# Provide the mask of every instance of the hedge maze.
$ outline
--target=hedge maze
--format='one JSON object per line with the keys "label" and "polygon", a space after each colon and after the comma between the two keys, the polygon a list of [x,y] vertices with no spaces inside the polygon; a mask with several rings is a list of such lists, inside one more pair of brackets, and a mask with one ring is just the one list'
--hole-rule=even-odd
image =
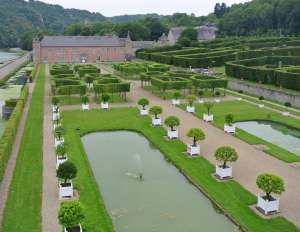
{"label": "hedge maze", "polygon": [[50,70],[51,78],[51,86],[52,94],[62,97],[67,96],[70,98],[80,99],[81,96],[86,95],[90,93],[94,93],[94,96],[97,97],[105,93],[111,95],[118,94],[122,100],[126,100],[126,93],[130,91],[130,83],[125,82],[121,80],[116,76],[111,74],[101,74],[101,70],[97,67],[93,65],[74,65],[56,64],[51,66]]}

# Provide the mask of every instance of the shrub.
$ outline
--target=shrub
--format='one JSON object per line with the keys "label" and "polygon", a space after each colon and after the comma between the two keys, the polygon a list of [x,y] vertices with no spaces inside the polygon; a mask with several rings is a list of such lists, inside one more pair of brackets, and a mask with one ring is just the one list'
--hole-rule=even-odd
{"label": "shrub", "polygon": [[149,100],[145,98],[141,98],[140,100],[139,98],[138,105],[142,106],[143,110],[145,110],[145,106],[149,105]]}
{"label": "shrub", "polygon": [[153,106],[152,108],[151,106],[149,113],[150,111],[150,114],[154,115],[155,119],[158,119],[158,115],[162,113],[163,110],[162,107],[158,106]]}
{"label": "shrub", "polygon": [[61,139],[64,133],[64,128],[61,126],[59,126],[55,128],[55,132],[53,133],[55,133],[55,137],[59,139],[57,140],[61,140]]}
{"label": "shrub", "polygon": [[211,111],[212,107],[213,109],[214,104],[211,102],[206,102],[205,101],[204,106],[207,110],[207,114],[210,115]]}
{"label": "shrub", "polygon": [[110,97],[108,94],[103,94],[101,99],[102,99],[103,104],[104,103],[107,103],[109,101]]}
{"label": "shrub", "polygon": [[81,100],[83,104],[88,104],[89,103],[89,99],[87,95],[85,95],[81,97]]}
{"label": "shrub", "polygon": [[239,90],[238,93],[243,94],[243,90]]}
{"label": "shrub", "polygon": [[175,91],[173,95],[174,99],[178,100],[176,99],[179,99],[181,97],[181,93],[177,91],[176,92]]}
{"label": "shrub", "polygon": [[200,90],[198,92],[199,97],[202,97],[204,95],[204,91]]}
{"label": "shrub", "polygon": [[63,225],[67,230],[68,232],[68,229],[78,226],[83,220],[85,217],[83,211],[83,209],[79,201],[66,201],[61,203],[60,208],[58,214],[58,219],[61,225]]}
{"label": "shrub", "polygon": [[220,96],[220,92],[218,90],[215,94],[216,96]]}
{"label": "shrub", "polygon": [[193,95],[190,95],[186,97],[187,100],[189,105],[192,106],[194,102],[196,99],[197,98]]}
{"label": "shrub", "polygon": [[171,131],[174,131],[174,127],[176,127],[180,125],[180,119],[178,117],[174,116],[170,116],[165,119],[165,124],[170,127]]}
{"label": "shrub", "polygon": [[264,96],[259,96],[259,100],[264,100]]}
{"label": "shrub", "polygon": [[189,130],[187,134],[188,137],[193,138],[193,146],[197,146],[197,141],[202,140],[206,139],[205,138],[205,135],[203,131],[201,129],[195,128],[193,128]]}
{"label": "shrub", "polygon": [[67,182],[67,181],[75,178],[77,174],[77,169],[75,165],[70,161],[63,162],[65,163],[60,164],[57,170],[57,176],[58,178],[63,180],[65,185]]}
{"label": "shrub", "polygon": [[59,98],[57,96],[53,96],[52,99],[52,103],[55,107],[56,106],[59,104]]}
{"label": "shrub", "polygon": [[226,168],[227,166],[227,162],[234,162],[238,159],[238,155],[234,148],[228,146],[224,146],[217,149],[214,155],[215,155],[216,160],[224,162],[223,163],[223,168]]}
{"label": "shrub", "polygon": [[291,107],[292,106],[290,102],[286,102],[283,104],[287,107]]}
{"label": "shrub", "polygon": [[56,155],[60,157],[64,157],[66,153],[66,148],[64,144],[61,144],[57,146],[56,151]]}
{"label": "shrub", "polygon": [[227,114],[225,117],[225,121],[227,125],[231,126],[234,120],[234,118],[232,114]]}
{"label": "shrub", "polygon": [[271,193],[280,194],[285,191],[283,180],[279,177],[271,174],[265,173],[267,174],[262,174],[257,177],[256,182],[257,186],[266,193],[266,197],[269,201],[273,199],[272,198]]}

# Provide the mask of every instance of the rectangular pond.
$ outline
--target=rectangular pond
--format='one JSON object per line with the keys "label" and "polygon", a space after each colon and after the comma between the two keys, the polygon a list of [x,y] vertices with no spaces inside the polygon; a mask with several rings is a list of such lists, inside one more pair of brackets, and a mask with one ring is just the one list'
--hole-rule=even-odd
{"label": "rectangular pond", "polygon": [[295,154],[300,156],[300,130],[295,128],[291,128],[282,124],[277,123],[269,121],[248,121],[246,122],[241,122],[235,123],[236,127],[237,127],[243,130],[264,140],[274,144],[287,150]]}
{"label": "rectangular pond", "polygon": [[230,232],[237,231],[236,227],[228,218],[216,211],[212,204],[201,192],[188,182],[184,176],[171,164],[165,161],[162,153],[151,145],[147,139],[138,133],[125,131],[119,131],[115,132],[102,132],[89,134],[81,138],[95,177],[98,184],[107,209],[112,219],[116,232]]}

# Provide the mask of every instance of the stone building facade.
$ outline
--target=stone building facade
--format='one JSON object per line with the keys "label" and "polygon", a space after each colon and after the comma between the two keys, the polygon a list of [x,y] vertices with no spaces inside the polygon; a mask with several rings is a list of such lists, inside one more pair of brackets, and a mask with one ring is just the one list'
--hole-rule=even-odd
{"label": "stone building facade", "polygon": [[142,48],[149,48],[162,45],[158,42],[148,41],[131,41],[129,33],[127,38],[120,38],[114,35],[108,36],[46,36],[41,39],[33,39],[33,60],[35,64],[44,63],[52,64],[57,63],[93,63],[115,61],[123,61],[128,60],[135,56],[135,51]]}

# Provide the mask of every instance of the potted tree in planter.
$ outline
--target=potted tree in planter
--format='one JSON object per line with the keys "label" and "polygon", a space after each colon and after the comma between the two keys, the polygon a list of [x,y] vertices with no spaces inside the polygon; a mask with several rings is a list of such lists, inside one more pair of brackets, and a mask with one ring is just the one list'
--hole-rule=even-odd
{"label": "potted tree in planter", "polygon": [[56,153],[57,157],[56,162],[56,169],[58,169],[59,165],[67,161],[68,159],[66,153],[66,148],[64,143],[61,144],[56,147]]}
{"label": "potted tree in planter", "polygon": [[154,106],[150,108],[150,115],[151,113],[154,117],[152,119],[152,125],[154,126],[158,126],[162,125],[162,121],[160,117],[159,116],[162,112],[162,110],[163,112],[162,107],[158,106]]}
{"label": "potted tree in planter", "polygon": [[201,90],[199,90],[198,93],[199,98],[198,102],[201,104],[205,103],[204,102],[204,100],[202,98],[204,94],[205,93]]}
{"label": "potted tree in planter", "polygon": [[53,96],[52,99],[52,106],[53,104],[52,108],[53,116],[53,121],[54,121],[60,118],[59,111],[59,105],[58,107],[59,102],[59,98],[55,96]]}
{"label": "potted tree in planter", "polygon": [[256,182],[257,186],[266,193],[264,194],[266,195],[258,195],[258,199],[257,206],[258,210],[263,212],[266,215],[274,213],[277,213],[279,210],[279,199],[277,199],[270,194],[274,193],[277,194],[281,194],[285,189],[283,180],[279,177],[271,174],[265,173],[267,174],[262,174],[257,177]]}
{"label": "potted tree in planter", "polygon": [[178,117],[174,116],[170,116],[166,118],[165,123],[169,128],[170,126],[170,130],[168,130],[168,138],[171,139],[177,139],[178,137],[178,130],[175,128],[173,127],[178,127],[180,124],[180,119]]}
{"label": "potted tree in planter", "polygon": [[228,166],[227,165],[228,162],[234,162],[238,159],[238,155],[234,148],[228,146],[224,146],[217,149],[214,155],[215,155],[216,160],[223,162],[223,164],[221,165],[216,165],[216,175],[221,179],[228,178],[232,178],[232,167]]}
{"label": "potted tree in planter", "polygon": [[234,125],[233,124],[233,119],[234,119],[232,114],[228,114],[225,116],[225,120],[224,131],[228,133],[233,133],[233,134],[235,133],[235,129],[236,129]]}
{"label": "potted tree in planter", "polygon": [[176,105],[175,106],[180,104],[180,99],[179,98],[181,97],[181,93],[179,91],[175,91],[177,92],[174,92],[172,101],[172,105]]}
{"label": "potted tree in planter", "polygon": [[214,105],[212,102],[205,102],[204,105],[207,110],[207,113],[205,114],[203,114],[203,120],[206,122],[212,122],[213,120],[213,114],[211,114],[211,110]]}
{"label": "potted tree in planter", "polygon": [[59,222],[64,228],[64,232],[82,232],[82,229],[81,224],[83,220],[85,217],[83,212],[83,208],[80,203],[80,202],[76,200],[77,201],[66,201],[61,203],[60,208],[58,214],[58,218]]}
{"label": "potted tree in planter", "polygon": [[61,121],[58,117],[58,119],[54,120],[54,122],[53,126],[54,130],[58,127],[61,126]]}
{"label": "potted tree in planter", "polygon": [[197,98],[193,95],[190,95],[186,97],[186,98],[188,102],[188,104],[186,108],[186,111],[190,113],[194,113],[195,111],[195,106],[194,108],[193,104],[196,99]]}
{"label": "potted tree in planter", "polygon": [[110,98],[111,97],[107,94],[103,94],[101,100],[102,100],[101,103],[101,108],[104,109],[108,109],[109,107],[109,103],[108,102]]}
{"label": "potted tree in planter", "polygon": [[89,110],[89,99],[87,95],[85,95],[81,97],[82,105],[82,110]]}
{"label": "potted tree in planter", "polygon": [[75,165],[70,161],[63,162],[65,163],[60,164],[56,172],[57,173],[57,177],[62,181],[59,181],[59,197],[60,199],[67,198],[72,198],[73,196],[73,186],[72,179],[74,179],[76,177],[77,173],[77,169]]}
{"label": "potted tree in planter", "polygon": [[[259,103],[258,106],[260,108],[264,108],[264,104],[262,103]],[[261,97],[260,95],[259,100],[262,102],[264,101],[264,97],[262,96]]]}
{"label": "potted tree in planter", "polygon": [[187,153],[192,156],[195,156],[200,155],[200,145],[197,144],[197,141],[206,139],[205,138],[205,135],[203,131],[201,129],[195,128],[193,128],[189,130],[187,134],[188,137],[193,138],[193,144],[189,144],[188,147]]}
{"label": "potted tree in planter", "polygon": [[138,105],[139,105],[143,108],[140,109],[140,114],[144,116],[144,115],[148,115],[148,109],[145,107],[149,105],[149,100],[145,98],[141,98],[140,100],[139,98]]}
{"label": "potted tree in planter", "polygon": [[61,144],[64,143],[64,139],[63,136],[64,132],[64,128],[61,126],[57,126],[59,127],[56,127],[54,132],[55,134],[55,147],[56,147]]}

